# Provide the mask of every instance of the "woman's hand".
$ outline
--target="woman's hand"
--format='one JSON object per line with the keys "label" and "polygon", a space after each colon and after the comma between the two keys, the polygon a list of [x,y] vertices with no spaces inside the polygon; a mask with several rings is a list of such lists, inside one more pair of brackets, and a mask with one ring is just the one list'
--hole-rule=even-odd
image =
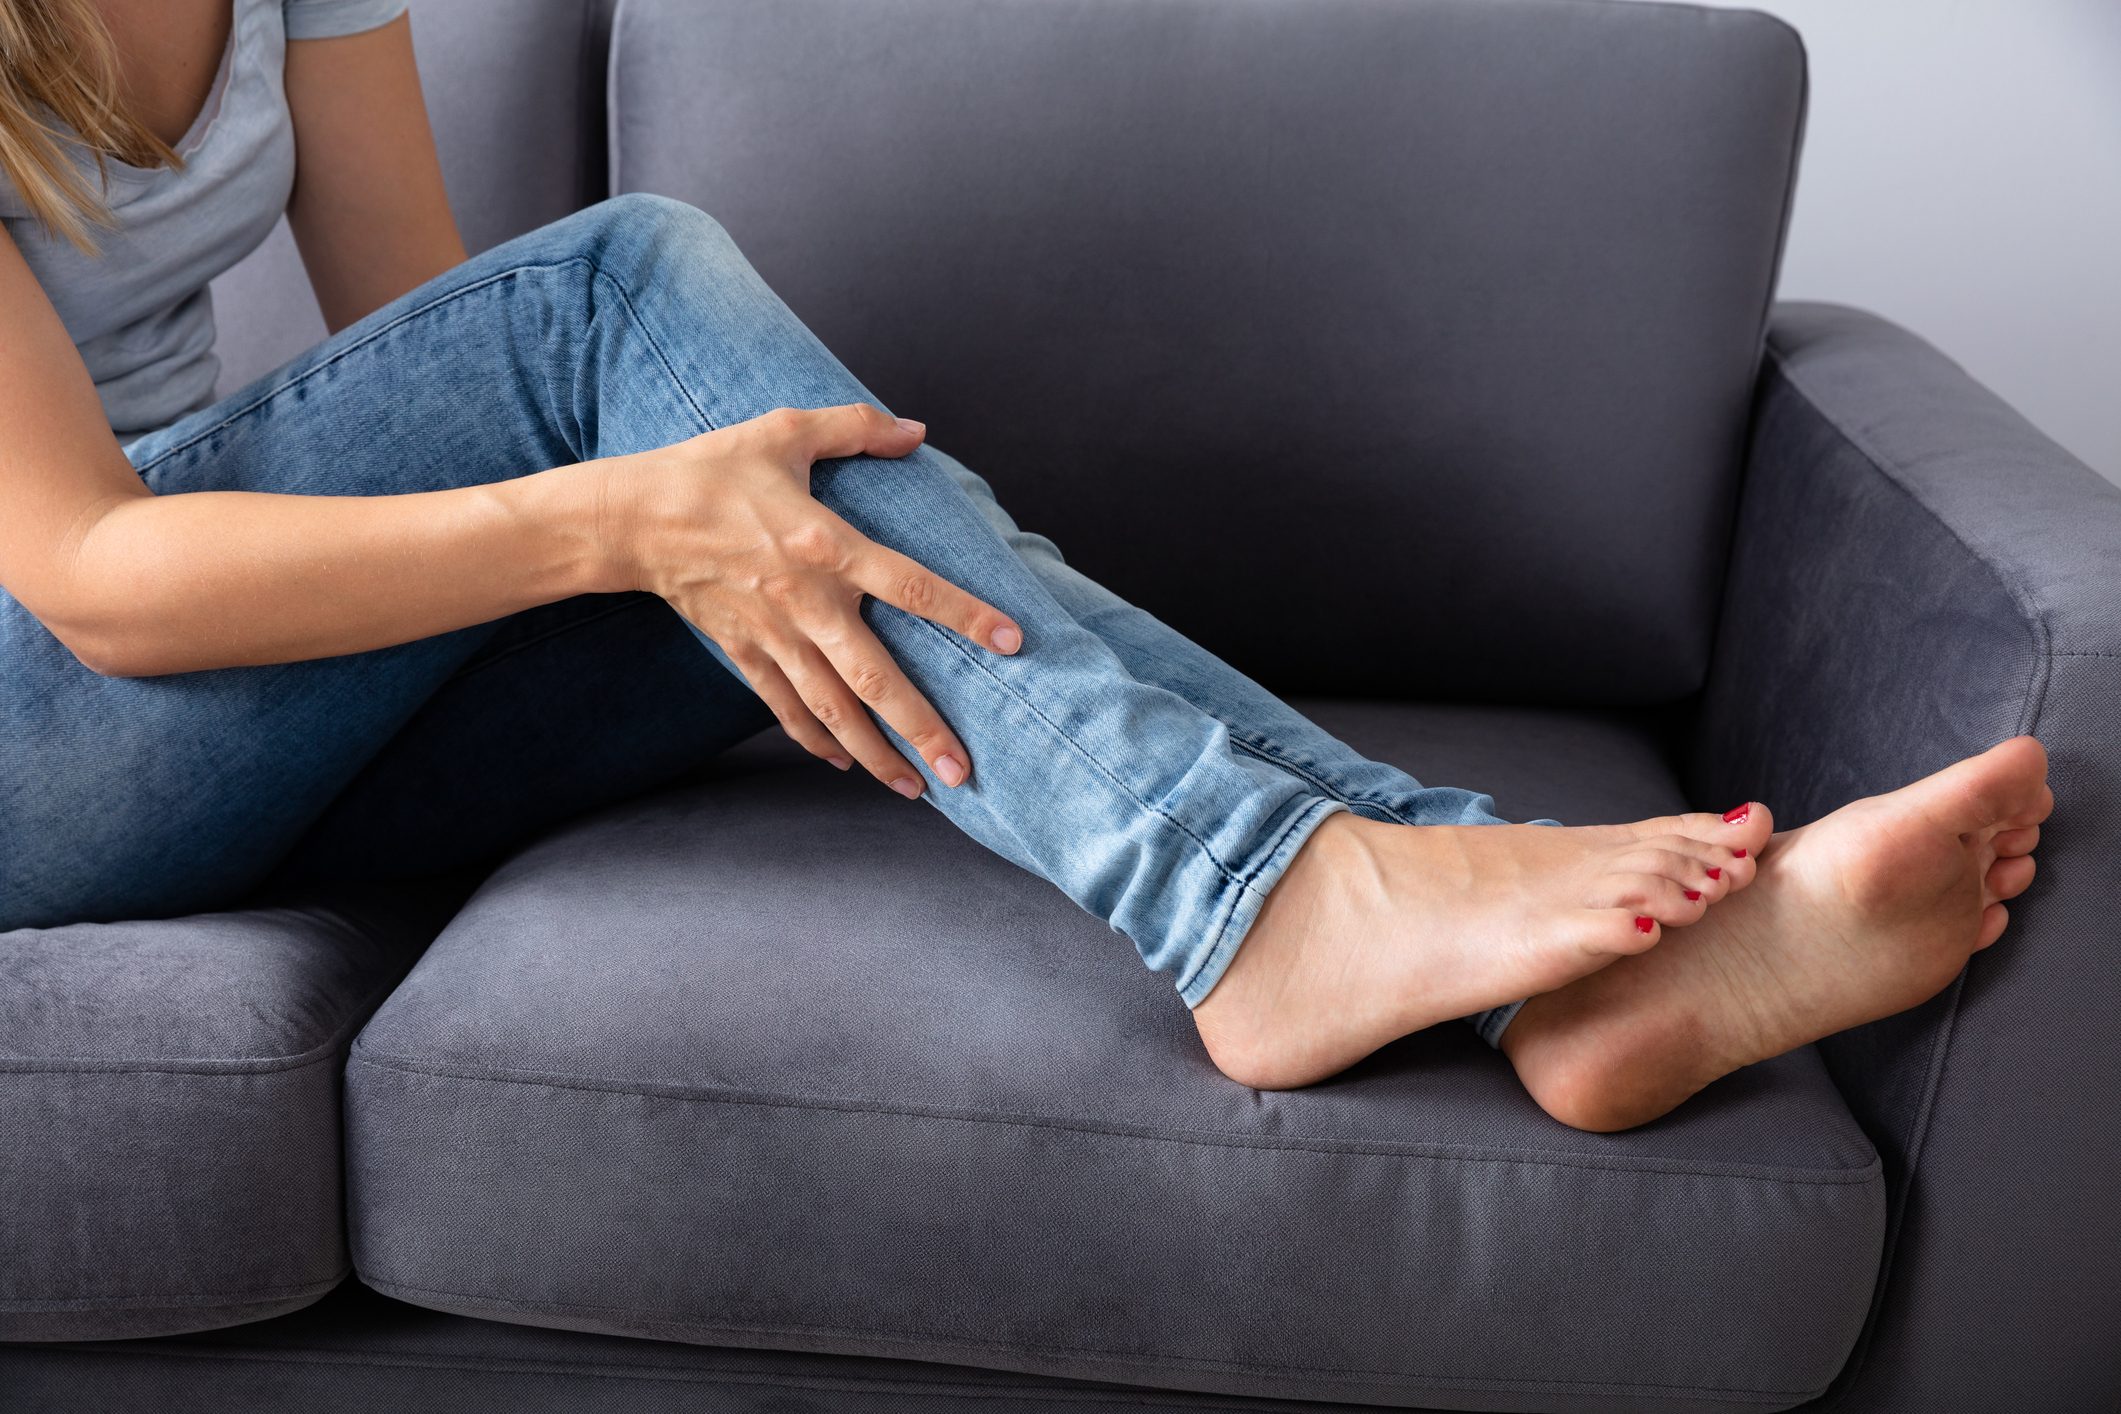
{"label": "woman's hand", "polygon": [[870,708],[916,749],[941,781],[953,787],[968,777],[971,756],[935,709],[908,680],[858,612],[864,594],[949,628],[986,650],[1010,655],[1021,646],[1022,632],[1008,617],[898,552],[870,540],[811,496],[809,479],[814,461],[862,454],[900,458],[921,444],[926,428],[863,403],[810,411],[786,409],[657,450],[604,460],[598,531],[631,587],[659,594],[724,650],[798,745],[846,770],[853,760],[908,799],[920,796],[922,780],[868,716]]}

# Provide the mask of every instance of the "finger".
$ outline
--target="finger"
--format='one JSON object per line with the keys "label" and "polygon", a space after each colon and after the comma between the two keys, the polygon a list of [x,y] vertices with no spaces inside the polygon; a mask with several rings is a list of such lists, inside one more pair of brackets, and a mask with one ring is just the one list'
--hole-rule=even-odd
{"label": "finger", "polygon": [[1022,642],[1022,631],[1008,616],[903,554],[870,541],[870,548],[856,557],[850,577],[855,586],[876,599],[953,630],[982,647],[1004,655],[1016,653]]}
{"label": "finger", "polygon": [[806,751],[844,771],[852,768],[852,760],[838,742],[809,709],[786,675],[772,659],[761,654],[732,655],[733,660],[749,684],[773,714],[787,736]]}
{"label": "finger", "polygon": [[908,799],[918,799],[925,785],[919,773],[886,739],[850,686],[815,644],[794,645],[778,660],[811,714],[832,734],[860,766],[885,785]]}
{"label": "finger", "polygon": [[906,676],[851,605],[839,630],[819,635],[816,645],[851,692],[913,747],[945,786],[959,786],[970,775],[971,756],[933,707]]}
{"label": "finger", "polygon": [[908,454],[925,439],[925,425],[910,419],[899,419],[871,404],[858,403],[798,412],[792,425],[800,448],[812,461],[865,454],[895,458]]}

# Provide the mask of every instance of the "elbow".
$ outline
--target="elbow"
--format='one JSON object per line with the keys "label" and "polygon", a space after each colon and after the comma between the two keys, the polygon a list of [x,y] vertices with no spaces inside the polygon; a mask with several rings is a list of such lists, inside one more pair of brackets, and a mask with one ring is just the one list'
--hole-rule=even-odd
{"label": "elbow", "polygon": [[39,620],[58,643],[63,647],[87,670],[100,677],[115,678],[152,676],[170,669],[150,661],[151,657],[138,635],[122,625],[84,620],[78,617],[48,613],[38,615]]}
{"label": "elbow", "polygon": [[107,635],[68,630],[47,624],[53,635],[85,669],[100,677],[116,678],[142,675],[119,644]]}
{"label": "elbow", "polygon": [[65,645],[81,665],[96,676],[108,678],[136,677],[145,675],[136,669],[120,655],[113,653],[104,645],[85,645],[67,641]]}

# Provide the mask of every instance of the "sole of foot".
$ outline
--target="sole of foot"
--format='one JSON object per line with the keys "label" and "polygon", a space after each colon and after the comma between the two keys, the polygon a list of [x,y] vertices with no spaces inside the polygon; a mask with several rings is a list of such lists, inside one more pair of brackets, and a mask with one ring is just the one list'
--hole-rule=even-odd
{"label": "sole of foot", "polygon": [[1410,1032],[1549,990],[1657,946],[1666,929],[1692,925],[1753,882],[1756,857],[1773,830],[1767,807],[1750,802],[1727,813],[1662,817],[1626,825],[1566,828],[1535,825],[1406,826],[1335,813],[1316,829],[1269,893],[1230,965],[1192,1014],[1211,1059],[1230,1078],[1259,1089],[1290,1089],[1326,1078]]}
{"label": "sole of foot", "polygon": [[1773,836],[1762,853],[1753,885],[1653,951],[1531,999],[1504,1033],[1502,1046],[1533,1098],[1553,1117],[1582,1130],[1616,1131],[1655,1120],[1722,1076],[1837,1032],[1917,1006],[1947,987],[1973,953],[1998,941],[2008,920],[2007,903],[2031,885],[2041,824],[2054,808],[2044,749],[2031,737],[2020,736],[1893,792],[1856,801],[1806,826]]}

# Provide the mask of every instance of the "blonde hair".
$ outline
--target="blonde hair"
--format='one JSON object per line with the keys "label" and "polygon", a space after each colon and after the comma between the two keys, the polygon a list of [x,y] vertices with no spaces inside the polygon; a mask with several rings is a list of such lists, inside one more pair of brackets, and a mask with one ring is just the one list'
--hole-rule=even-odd
{"label": "blonde hair", "polygon": [[[183,166],[179,154],[120,106],[117,57],[111,35],[89,0],[0,0],[0,169],[47,232],[61,235],[86,253],[97,250],[92,227],[109,227],[113,220],[105,199],[110,158],[141,166]],[[92,183],[76,149],[85,149],[95,160],[96,180]]]}

